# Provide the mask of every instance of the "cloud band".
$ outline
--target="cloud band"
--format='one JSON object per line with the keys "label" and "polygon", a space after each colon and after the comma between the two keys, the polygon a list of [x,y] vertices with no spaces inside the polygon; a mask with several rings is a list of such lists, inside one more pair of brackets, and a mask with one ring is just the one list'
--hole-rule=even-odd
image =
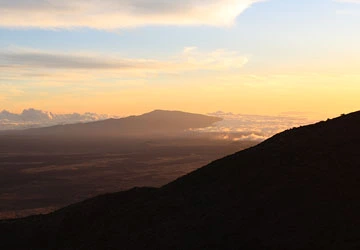
{"label": "cloud band", "polygon": [[232,25],[236,17],[253,4],[263,0],[171,0],[167,1],[159,0],[79,0],[74,1],[46,0],[31,1],[25,0],[0,0],[0,27],[31,28],[65,28],[84,27],[100,29],[110,29],[127,28],[152,25],[199,25],[222,26]]}

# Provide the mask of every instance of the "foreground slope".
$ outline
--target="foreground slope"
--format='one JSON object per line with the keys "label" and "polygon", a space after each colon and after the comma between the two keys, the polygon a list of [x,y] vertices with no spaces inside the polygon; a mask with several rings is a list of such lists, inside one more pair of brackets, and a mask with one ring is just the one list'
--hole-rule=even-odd
{"label": "foreground slope", "polygon": [[159,189],[147,188],[138,188],[124,192],[100,196],[65,208],[49,215],[31,217],[24,219],[0,222],[0,249],[7,249],[356,249],[360,248],[360,236],[359,232],[360,218],[360,111],[328,121],[283,132],[256,146],[214,162]]}

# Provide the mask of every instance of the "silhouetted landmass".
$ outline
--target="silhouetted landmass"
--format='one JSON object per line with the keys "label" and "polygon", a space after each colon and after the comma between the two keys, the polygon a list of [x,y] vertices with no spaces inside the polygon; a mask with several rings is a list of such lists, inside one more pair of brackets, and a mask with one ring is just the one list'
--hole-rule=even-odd
{"label": "silhouetted landmass", "polygon": [[222,120],[221,118],[197,114],[188,113],[179,111],[174,111],[157,110],[138,116],[133,116],[117,119],[110,119],[88,123],[84,123],[61,125],[43,128],[37,128],[20,131],[8,131],[7,134],[35,135],[40,136],[53,136],[53,135],[62,137],[66,136],[73,137],[79,137],[83,136],[88,137],[102,137],[106,136],[117,137],[130,137],[159,136],[173,136],[182,133],[187,130],[207,127],[218,121]]}
{"label": "silhouetted landmass", "polygon": [[136,188],[128,191],[100,196],[65,208],[45,216],[35,216],[24,219],[3,221],[0,224],[0,249],[198,249],[359,249],[360,201],[360,111],[327,121],[286,131],[275,136],[258,145],[216,161],[171,183],[160,188]]}
{"label": "silhouetted landmass", "polygon": [[[0,133],[0,219],[18,218],[36,214],[48,213],[65,206],[101,194],[126,190],[136,186],[148,186],[159,187],[216,159],[254,145],[255,141],[246,140],[236,141],[219,139],[223,135],[216,133],[202,133],[187,130],[191,127],[208,126],[219,118],[174,111],[162,111],[158,110],[141,116],[107,121],[91,124],[79,124],[71,126],[60,126],[43,129],[20,131],[7,131]],[[96,133],[92,126],[96,125],[100,132]],[[78,132],[74,133],[72,127],[77,128]]]}

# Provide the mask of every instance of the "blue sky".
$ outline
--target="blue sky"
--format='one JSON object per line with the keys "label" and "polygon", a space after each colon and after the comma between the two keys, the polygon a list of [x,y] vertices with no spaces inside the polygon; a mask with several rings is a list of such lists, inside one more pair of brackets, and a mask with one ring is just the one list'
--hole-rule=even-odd
{"label": "blue sky", "polygon": [[[124,1],[129,3],[129,12],[113,13],[106,5],[99,16],[91,12],[95,19],[83,19],[83,9],[95,6],[76,5],[62,6],[61,1],[51,0],[53,4],[59,3],[70,17],[70,21],[54,10],[48,10],[37,1],[25,9],[19,7],[23,0],[0,2],[11,15],[0,22],[0,74],[0,108],[16,110],[33,107],[61,112],[76,111],[94,111],[104,113],[139,113],[151,108],[179,109],[202,112],[224,109],[228,111],[261,114],[294,111],[313,111],[332,115],[340,111],[350,111],[360,104],[353,96],[354,92],[360,94],[358,73],[360,45],[360,1],[307,0],[227,1],[215,0],[202,2],[200,12],[191,5],[202,1],[171,1],[148,0]],[[325,92],[318,107],[294,105],[288,96],[310,92],[316,95]],[[44,21],[32,22],[31,15],[37,15],[53,11],[56,18],[45,16]],[[114,17],[107,22],[97,24],[98,19],[106,16],[107,12],[121,16],[119,20]],[[262,100],[267,108],[244,105],[251,100],[258,102]],[[105,69],[97,64],[84,64],[88,57],[90,61],[96,61],[108,65],[112,70]],[[146,94],[147,98],[136,105],[131,101]],[[340,103],[331,112],[329,108],[335,97]],[[225,8],[239,6],[243,8],[234,14]],[[217,4],[216,9],[225,10],[223,17],[216,10],[205,5]],[[114,70],[120,65],[137,70]],[[159,93],[171,96],[159,102]],[[53,102],[64,99],[68,104],[61,105]],[[278,95],[274,102],[266,93]],[[191,97],[193,105],[184,101],[184,97]],[[22,17],[24,13],[30,17],[27,24]],[[227,10],[234,18],[227,18]],[[278,79],[279,75],[285,75],[286,79]],[[225,106],[221,100],[229,100]],[[303,100],[308,100],[310,96],[304,96]],[[239,67],[230,66],[231,62]],[[343,89],[348,85],[348,92]],[[78,4],[84,1],[73,1]],[[35,74],[48,76],[39,77]],[[206,91],[206,97],[201,96]]]}

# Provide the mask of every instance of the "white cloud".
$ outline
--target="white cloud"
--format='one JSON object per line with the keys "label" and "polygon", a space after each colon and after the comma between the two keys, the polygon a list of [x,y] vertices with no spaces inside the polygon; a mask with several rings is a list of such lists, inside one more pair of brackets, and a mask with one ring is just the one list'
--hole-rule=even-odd
{"label": "white cloud", "polygon": [[219,111],[212,113],[207,114],[209,115],[223,118],[223,120],[214,124],[213,126],[196,130],[203,133],[213,133],[219,139],[238,141],[260,141],[268,138],[280,132],[290,128],[312,123],[312,121],[305,118],[307,114],[301,113],[284,114],[277,116],[252,115],[227,113],[222,111]]}
{"label": "white cloud", "polygon": [[184,54],[188,54],[198,49],[198,48],[194,46],[192,47],[185,47],[183,51]]}
{"label": "white cloud", "polygon": [[0,26],[5,27],[14,27],[59,28],[87,27],[101,29],[112,29],[154,25],[200,25],[223,26],[231,25],[238,15],[255,3],[264,0],[152,0],[77,0],[71,1],[49,0],[38,0],[34,1],[22,0],[0,0]]}
{"label": "white cloud", "polygon": [[68,114],[55,114],[51,112],[33,109],[33,108],[23,110],[20,114],[13,113],[5,110],[0,112],[0,130],[6,130],[21,129],[39,127],[51,126],[61,124],[66,124],[90,122],[95,121],[111,118],[107,115],[92,113],[88,113],[80,114],[76,113]]}
{"label": "white cloud", "polygon": [[197,47],[185,47],[182,56],[179,61],[183,61],[183,63],[189,65],[186,67],[193,67],[197,69],[216,70],[238,69],[244,66],[249,60],[245,57],[240,55],[235,51],[231,51],[224,49],[220,49],[207,53],[199,52]]}
{"label": "white cloud", "polygon": [[242,136],[233,138],[233,141],[262,141],[266,139],[267,139],[267,137],[263,135],[259,135],[252,133],[251,134],[243,135]]}

